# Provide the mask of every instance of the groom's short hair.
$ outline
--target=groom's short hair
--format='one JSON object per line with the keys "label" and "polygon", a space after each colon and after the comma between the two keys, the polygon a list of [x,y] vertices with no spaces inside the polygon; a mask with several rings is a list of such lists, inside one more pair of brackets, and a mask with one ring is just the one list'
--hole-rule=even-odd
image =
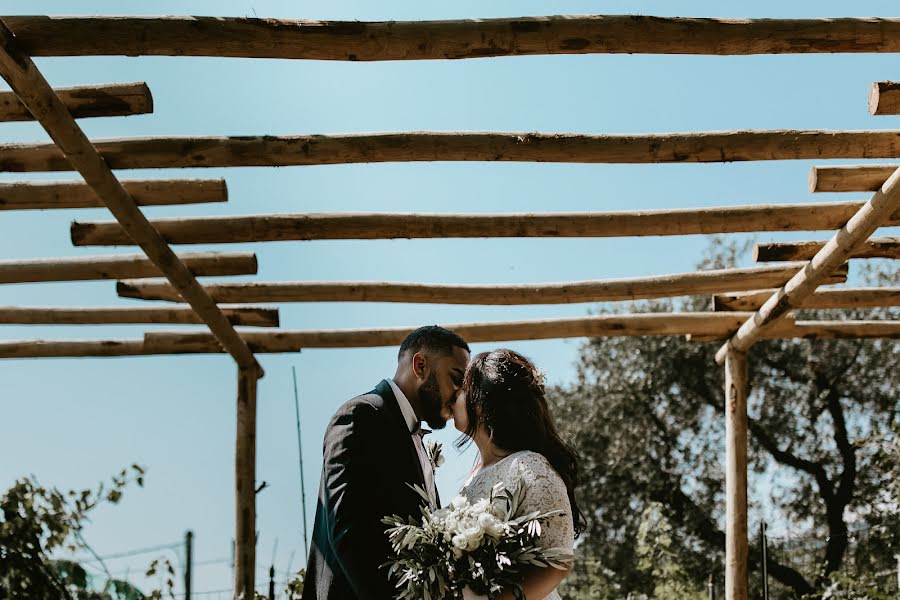
{"label": "groom's short hair", "polygon": [[458,347],[470,352],[469,346],[462,337],[452,331],[436,325],[430,325],[418,328],[409,334],[401,344],[398,354],[398,360],[409,352],[415,353],[423,351],[427,353],[436,353],[444,355],[451,355],[454,348]]}

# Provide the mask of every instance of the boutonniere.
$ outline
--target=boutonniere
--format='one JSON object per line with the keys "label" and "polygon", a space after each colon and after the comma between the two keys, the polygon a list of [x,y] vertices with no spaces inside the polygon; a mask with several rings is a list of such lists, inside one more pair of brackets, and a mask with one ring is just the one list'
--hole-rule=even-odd
{"label": "boutonniere", "polygon": [[443,465],[445,460],[442,454],[442,443],[430,439],[426,441],[425,446],[426,454],[434,470]]}

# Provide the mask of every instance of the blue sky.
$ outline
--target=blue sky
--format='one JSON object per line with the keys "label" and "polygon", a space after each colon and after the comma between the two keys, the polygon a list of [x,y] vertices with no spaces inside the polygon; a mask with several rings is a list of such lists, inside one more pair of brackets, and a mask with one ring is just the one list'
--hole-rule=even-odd
{"label": "blue sky", "polygon": [[[870,117],[865,108],[870,82],[897,77],[900,58],[894,55],[720,57],[595,55],[509,58],[434,62],[354,63],[164,57],[39,59],[38,63],[53,86],[145,80],[155,96],[155,113],[143,116],[81,121],[92,138],[164,135],[237,135],[442,130],[620,133],[792,128],[855,129],[900,127],[897,117]],[[86,537],[101,555],[178,541],[187,528],[196,532],[195,559],[200,562],[229,558],[233,524],[233,460],[235,368],[227,356],[0,361],[0,490],[27,473],[63,488],[90,486],[135,461],[149,468],[146,488],[129,490],[120,506],[99,509]],[[227,205],[147,208],[149,217],[318,211],[443,212],[572,211],[689,207],[856,198],[860,195],[808,195],[806,184],[809,160],[717,165],[591,165],[438,163],[126,172],[123,177],[226,177],[231,195]],[[708,241],[701,236],[659,238],[582,240],[452,240],[295,242],[209,246],[216,250],[254,250],[260,258],[259,280],[380,280],[461,283],[526,283],[648,275],[692,270]],[[261,356],[267,375],[260,383],[257,478],[270,484],[259,496],[259,582],[274,554],[280,580],[293,554],[293,569],[302,565],[301,517],[291,367],[298,368],[310,526],[319,477],[322,432],[336,406],[394,373],[395,348],[305,351],[297,355]],[[182,14],[375,20],[459,18],[588,13],[747,17],[892,16],[896,2],[695,2],[457,1],[452,3],[387,1],[229,2],[147,2],[6,0],[6,14]],[[282,306],[282,324],[290,328],[351,328],[584,315],[590,306],[487,307],[320,303]],[[0,259],[91,255],[124,250],[71,247],[67,227],[72,220],[106,220],[105,209],[0,214]],[[3,286],[0,305],[137,305],[116,297],[112,281]],[[580,340],[507,343],[535,359],[555,385],[571,381]],[[3,327],[0,339],[139,337],[143,327]],[[227,589],[231,584],[227,561],[197,566],[194,591]],[[473,460],[453,453],[437,478],[443,497],[452,497]],[[46,134],[33,124],[2,124],[0,141],[46,141]],[[113,572],[140,572],[155,554],[108,562]],[[762,234],[761,240],[805,239],[808,235]],[[451,428],[435,435],[446,444],[455,439]],[[35,174],[27,177],[58,179],[71,175]],[[0,180],[22,179],[14,174],[0,174]],[[475,344],[476,353],[496,344]]]}

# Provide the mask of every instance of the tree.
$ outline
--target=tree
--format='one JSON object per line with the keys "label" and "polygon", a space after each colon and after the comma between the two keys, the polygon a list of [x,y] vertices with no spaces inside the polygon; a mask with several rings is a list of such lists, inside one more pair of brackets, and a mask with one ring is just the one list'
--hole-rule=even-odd
{"label": "tree", "polygon": [[[713,360],[719,344],[700,344],[673,337],[593,338],[582,347],[576,383],[551,390],[551,400],[561,428],[583,455],[583,482],[579,495],[589,523],[578,551],[601,562],[623,598],[627,593],[653,594],[664,575],[640,569],[639,540],[643,511],[658,505],[671,525],[670,548],[682,569],[701,590],[709,573],[721,573],[723,557],[724,424],[723,373]],[[827,541],[816,560],[823,566],[816,572],[806,572],[770,557],[768,574],[795,598],[822,590],[843,563],[848,546],[848,519],[864,522],[872,515],[869,508],[890,481],[891,474],[878,466],[878,453],[863,441],[868,437],[888,434],[897,415],[900,392],[900,342],[877,340],[775,340],[758,343],[750,352],[749,440],[751,516],[760,514],[761,497],[752,488],[767,482],[771,488],[768,503],[781,519]],[[740,249],[716,241],[700,268],[734,267]],[[637,305],[640,311],[705,310],[709,298],[694,298],[681,302],[648,302]],[[840,312],[801,311],[801,318],[887,318],[890,309]],[[864,276],[869,282],[898,282],[898,273],[871,267]],[[759,548],[751,548],[751,569],[759,568]],[[780,475],[771,478],[771,470],[777,467]]]}
{"label": "tree", "polygon": [[[0,499],[0,598],[16,599],[45,598],[62,598],[68,600],[134,600],[146,597],[138,589],[124,581],[116,580],[108,573],[101,590],[93,589],[85,568],[76,562],[51,558],[56,551],[65,550],[73,553],[79,550],[96,555],[83,537],[83,530],[91,511],[103,502],[118,503],[127,485],[132,482],[143,486],[144,469],[136,464],[112,478],[112,486],[100,485],[94,490],[70,491],[66,493],[40,485],[34,477],[19,479]],[[155,591],[150,597],[161,598],[161,592]],[[157,560],[150,569],[155,572]],[[172,566],[168,563],[168,570],[172,574]],[[171,596],[171,578],[168,587]]]}

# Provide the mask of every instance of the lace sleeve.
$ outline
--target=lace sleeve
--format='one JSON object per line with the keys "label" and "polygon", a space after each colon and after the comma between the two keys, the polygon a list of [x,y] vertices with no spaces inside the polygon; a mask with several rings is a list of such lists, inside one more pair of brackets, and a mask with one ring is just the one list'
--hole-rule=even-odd
{"label": "lace sleeve", "polygon": [[517,459],[517,470],[526,488],[525,497],[520,510],[521,514],[537,511],[544,512],[558,510],[563,512],[546,520],[542,525],[541,546],[545,548],[562,548],[572,552],[574,544],[574,528],[571,508],[565,484],[543,455],[532,452],[527,452]]}

